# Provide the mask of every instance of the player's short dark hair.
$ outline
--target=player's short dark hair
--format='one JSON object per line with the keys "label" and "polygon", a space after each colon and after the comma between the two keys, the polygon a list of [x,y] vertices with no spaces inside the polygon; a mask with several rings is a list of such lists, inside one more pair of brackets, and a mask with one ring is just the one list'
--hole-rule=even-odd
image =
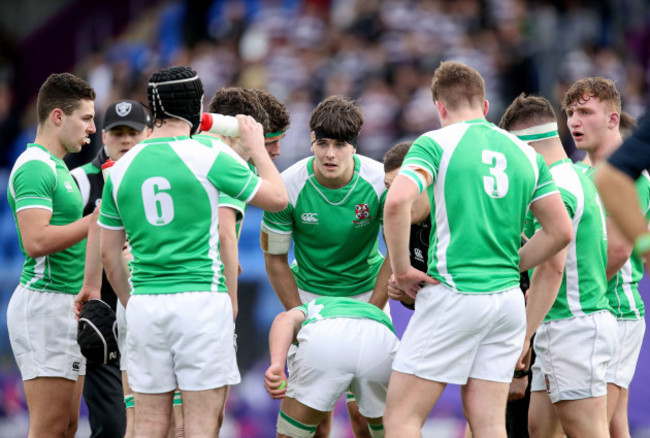
{"label": "player's short dark hair", "polygon": [[56,74],[51,74],[41,86],[37,98],[37,113],[39,125],[44,123],[54,109],[58,108],[62,110],[64,114],[69,115],[79,106],[81,100],[89,100],[94,101],[96,95],[94,89],[84,80],[70,73],[60,73]]}
{"label": "player's short dark hair", "polygon": [[269,132],[269,117],[262,104],[253,91],[237,87],[223,87],[219,88],[211,100],[208,107],[209,112],[225,115],[234,116],[241,114],[250,116],[263,126],[265,133]]}
{"label": "player's short dark hair", "polygon": [[192,68],[184,66],[175,66],[173,67],[165,68],[151,75],[148,82],[147,92],[149,103],[156,125],[169,118],[176,118],[187,122],[192,126],[191,134],[196,132],[200,124],[203,89],[202,83],[198,75]]}
{"label": "player's short dark hair", "polygon": [[455,61],[443,61],[435,71],[433,76],[431,88],[433,100],[442,102],[447,107],[453,110],[466,105],[473,106],[480,105],[482,106],[485,99],[485,86],[483,78],[477,70],[462,63]]}
{"label": "player's short dark hair", "polygon": [[531,126],[544,123],[557,122],[556,114],[551,104],[546,98],[539,96],[527,96],[522,92],[506,109],[499,123],[499,127],[506,130],[510,130],[519,123],[525,123]]}
{"label": "player's short dark hair", "polygon": [[250,91],[254,93],[261,103],[269,118],[269,133],[273,133],[286,132],[290,125],[290,116],[285,105],[269,92],[259,89],[250,89]]}
{"label": "player's short dark hair", "polygon": [[606,103],[612,110],[620,114],[622,106],[620,93],[617,89],[613,80],[599,76],[581,79],[575,82],[567,91],[564,96],[561,103],[562,109],[566,111],[570,106],[577,104],[584,104],[592,97],[596,97],[602,102]]}
{"label": "player's short dark hair", "polygon": [[320,102],[311,114],[310,125],[310,130],[314,132],[317,138],[328,138],[346,141],[354,146],[358,135],[364,122],[364,118],[361,110],[356,101],[347,98],[339,95],[335,95],[327,98]]}
{"label": "player's short dark hair", "polygon": [[384,172],[386,173],[394,170],[400,168],[406,155],[410,148],[413,142],[400,142],[387,151],[383,158]]}

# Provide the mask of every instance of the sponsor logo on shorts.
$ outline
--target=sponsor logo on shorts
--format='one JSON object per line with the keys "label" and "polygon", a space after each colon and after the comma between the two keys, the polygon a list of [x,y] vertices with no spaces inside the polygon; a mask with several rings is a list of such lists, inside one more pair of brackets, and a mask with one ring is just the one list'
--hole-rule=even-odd
{"label": "sponsor logo on shorts", "polygon": [[422,250],[419,248],[415,248],[414,250],[414,254],[415,258],[419,261],[424,261]]}
{"label": "sponsor logo on shorts", "polygon": [[303,213],[301,216],[302,223],[318,225],[318,213]]}
{"label": "sponsor logo on shorts", "polygon": [[72,363],[72,370],[76,372],[79,372],[80,370],[80,363],[76,361]]}
{"label": "sponsor logo on shorts", "polygon": [[548,393],[550,394],[551,391],[550,386],[550,382],[549,375],[547,374],[544,375],[545,381],[547,392]]}

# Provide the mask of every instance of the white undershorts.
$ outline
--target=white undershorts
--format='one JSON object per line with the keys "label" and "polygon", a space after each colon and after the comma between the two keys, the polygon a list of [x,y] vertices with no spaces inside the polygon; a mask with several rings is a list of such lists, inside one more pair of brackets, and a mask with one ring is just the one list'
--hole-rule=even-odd
{"label": "white undershorts", "polygon": [[118,330],[118,347],[120,351],[120,371],[127,371],[127,357],[128,357],[126,345],[127,333],[126,310],[118,298],[116,308],[116,318]]}
{"label": "white undershorts", "polygon": [[35,291],[18,284],[9,302],[7,310],[7,324],[11,346],[23,380],[28,380],[40,377],[59,377],[75,381],[80,376],[85,375],[86,362],[80,351],[76,338],[78,325],[74,312],[74,301],[76,296],[72,294]]}
{"label": "white undershorts", "polygon": [[231,301],[228,294],[212,292],[187,292],[183,293],[148,295],[131,295],[126,310],[127,326],[127,369],[130,387],[136,392],[156,394],[173,391],[177,387],[182,391],[202,391],[239,383],[240,377],[236,361],[234,342],[234,326]]}
{"label": "white undershorts", "polygon": [[451,290],[442,284],[424,286],[416,295],[415,311],[402,338],[401,345],[393,364],[393,370],[433,381],[463,385],[471,378],[507,383],[511,382],[516,362],[523,349],[526,325],[524,296],[518,287],[504,292],[488,294],[459,293]]}

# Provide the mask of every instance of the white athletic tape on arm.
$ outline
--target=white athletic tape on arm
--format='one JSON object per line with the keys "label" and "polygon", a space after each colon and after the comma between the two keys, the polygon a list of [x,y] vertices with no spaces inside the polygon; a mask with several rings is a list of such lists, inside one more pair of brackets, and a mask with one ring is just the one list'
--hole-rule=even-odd
{"label": "white athletic tape on arm", "polygon": [[272,255],[288,254],[291,245],[292,237],[291,233],[283,234],[285,233],[278,233],[269,229],[264,223],[262,223],[261,230],[261,245],[263,252]]}

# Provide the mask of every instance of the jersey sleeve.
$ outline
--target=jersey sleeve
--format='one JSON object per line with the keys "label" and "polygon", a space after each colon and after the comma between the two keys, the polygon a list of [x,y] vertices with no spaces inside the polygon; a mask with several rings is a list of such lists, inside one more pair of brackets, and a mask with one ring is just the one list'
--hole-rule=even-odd
{"label": "jersey sleeve", "polygon": [[102,201],[98,221],[98,225],[104,228],[117,230],[125,228],[120,217],[113,194],[113,186],[110,174],[105,183],[102,194]]}
{"label": "jersey sleeve", "polygon": [[230,208],[236,211],[236,221],[241,222],[244,216],[246,204],[244,202],[237,199],[225,193],[221,192],[219,196],[219,208]]}
{"label": "jersey sleeve", "polygon": [[435,181],[442,153],[442,148],[430,137],[426,135],[421,135],[413,144],[405,157],[398,175],[404,175],[416,184],[420,193]]}
{"label": "jersey sleeve", "polygon": [[650,219],[650,177],[647,172],[643,172],[636,182],[635,187],[636,185],[637,194],[642,213],[643,213],[646,219]]}
{"label": "jersey sleeve", "polygon": [[47,163],[37,160],[29,160],[17,169],[12,178],[11,185],[12,185],[15,202],[15,211],[31,208],[40,208],[53,211],[53,190],[56,185],[56,175],[54,171]]}
{"label": "jersey sleeve", "polygon": [[529,210],[526,215],[523,232],[527,239],[530,239],[535,233],[539,227],[539,224],[534,216],[530,210]]}
{"label": "jersey sleeve", "polygon": [[538,177],[531,201],[531,203],[550,195],[559,192],[553,179],[550,171],[543,158],[540,154],[537,154]]}
{"label": "jersey sleeve", "polygon": [[218,188],[222,192],[238,200],[248,203],[255,195],[259,189],[261,182],[260,178],[253,172],[246,165],[243,161],[237,160],[226,153],[220,151],[207,175],[208,180]]}
{"label": "jersey sleeve", "polygon": [[631,137],[625,140],[622,146],[614,152],[608,160],[611,165],[616,168],[625,173],[635,180],[640,177],[642,170],[650,168],[650,110],[648,110],[641,120],[638,128]]}
{"label": "jersey sleeve", "polygon": [[262,225],[265,231],[280,234],[292,234],[294,225],[293,216],[293,207],[290,203],[285,209],[279,212],[270,212],[264,211],[262,221]]}

